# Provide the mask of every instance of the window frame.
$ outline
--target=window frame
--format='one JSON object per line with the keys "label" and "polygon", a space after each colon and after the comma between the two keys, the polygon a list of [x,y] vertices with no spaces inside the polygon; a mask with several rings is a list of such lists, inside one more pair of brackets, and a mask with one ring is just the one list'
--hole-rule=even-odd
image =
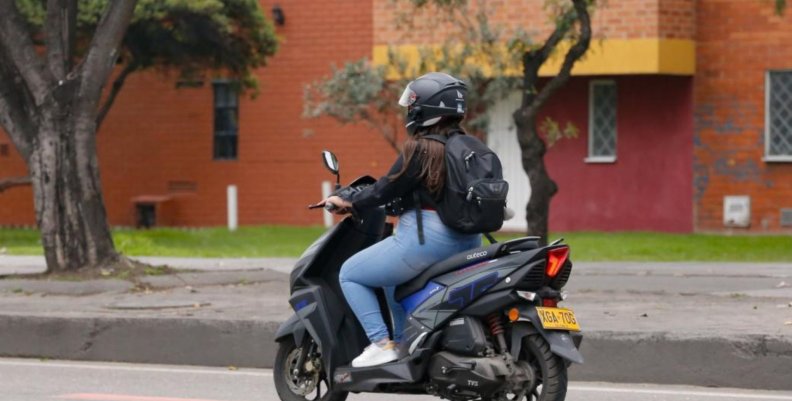
{"label": "window frame", "polygon": [[769,69],[765,71],[765,113],[764,125],[764,154],[762,160],[767,163],[792,163],[792,154],[784,155],[770,155],[771,115],[770,117],[771,110],[770,103],[772,87],[771,82],[771,73],[787,73],[792,74],[792,69]]}
{"label": "window frame", "polygon": [[[212,160],[220,162],[227,161],[235,161],[239,160],[239,133],[240,129],[239,125],[240,99],[239,89],[234,86],[237,82],[230,79],[214,79],[212,82],[212,92],[213,96],[212,109],[213,113],[212,128]],[[225,109],[235,109],[236,113],[236,129],[234,135],[219,135],[216,126],[217,111],[219,107],[217,103],[217,87],[224,84],[229,91],[233,91],[236,97],[235,106],[221,106]],[[234,155],[229,157],[218,156],[217,147],[218,138],[234,136],[236,141]]]}
{"label": "window frame", "polygon": [[[611,164],[617,162],[618,138],[618,86],[616,80],[612,79],[595,79],[589,81],[588,112],[588,130],[587,155],[583,162],[593,164]],[[614,138],[615,142],[614,147],[614,155],[610,156],[596,156],[592,155],[593,149],[594,113],[594,87],[598,85],[610,85],[614,87],[617,93],[616,102],[616,118]]]}

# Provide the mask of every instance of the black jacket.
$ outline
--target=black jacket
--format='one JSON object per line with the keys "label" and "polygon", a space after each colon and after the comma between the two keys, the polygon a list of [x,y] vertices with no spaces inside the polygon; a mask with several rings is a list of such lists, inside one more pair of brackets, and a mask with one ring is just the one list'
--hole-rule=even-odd
{"label": "black jacket", "polygon": [[414,193],[418,194],[422,208],[436,209],[438,201],[431,196],[419,177],[421,168],[422,158],[420,154],[416,153],[411,160],[405,172],[397,178],[393,180],[389,177],[401,171],[404,164],[404,156],[400,155],[385,176],[381,177],[376,183],[358,192],[350,194],[338,193],[345,200],[351,202],[356,210],[360,210],[383,205],[393,201],[401,202],[401,209],[407,210],[415,208]]}

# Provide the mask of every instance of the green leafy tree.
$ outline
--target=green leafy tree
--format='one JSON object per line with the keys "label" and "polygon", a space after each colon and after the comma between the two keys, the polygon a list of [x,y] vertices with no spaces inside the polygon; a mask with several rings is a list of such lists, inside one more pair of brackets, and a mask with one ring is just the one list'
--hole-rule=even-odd
{"label": "green leafy tree", "polygon": [[120,258],[114,247],[107,221],[101,186],[96,148],[96,134],[128,76],[135,72],[152,69],[177,71],[180,75],[195,78],[209,72],[237,78],[245,88],[256,88],[252,72],[276,51],[277,43],[272,26],[265,18],[257,0],[0,0],[0,123],[27,164],[34,195],[36,216],[49,271],[112,264]]}
{"label": "green leafy tree", "polygon": [[[536,42],[521,29],[509,38],[505,37],[503,30],[490,26],[487,12],[491,7],[481,0],[475,13],[471,13],[469,0],[401,0],[411,2],[414,8],[395,18],[409,32],[411,17],[417,10],[433,7],[445,11],[440,17],[452,27],[458,27],[441,46],[424,46],[420,51],[420,64],[413,68],[391,50],[388,66],[372,66],[365,58],[334,70],[329,78],[315,83],[306,89],[305,115],[309,117],[329,116],[344,123],[364,122],[376,128],[394,148],[398,150],[398,133],[403,130],[399,116],[402,112],[395,103],[408,78],[433,70],[444,71],[466,80],[471,85],[468,128],[483,135],[488,125],[486,110],[498,101],[518,89],[522,92],[521,106],[513,115],[522,156],[522,165],[529,178],[532,194],[526,206],[528,233],[547,240],[550,200],[557,192],[557,185],[548,175],[544,161],[547,148],[562,138],[576,137],[578,132],[575,126],[568,123],[563,126],[549,118],[537,122],[538,114],[549,98],[569,80],[573,66],[588,50],[592,35],[591,30],[590,10],[595,6],[595,0],[546,0],[546,6],[554,23],[553,32],[542,42]],[[539,86],[539,70],[564,42],[569,43],[559,73]],[[515,65],[521,67],[521,76],[513,77]]]}

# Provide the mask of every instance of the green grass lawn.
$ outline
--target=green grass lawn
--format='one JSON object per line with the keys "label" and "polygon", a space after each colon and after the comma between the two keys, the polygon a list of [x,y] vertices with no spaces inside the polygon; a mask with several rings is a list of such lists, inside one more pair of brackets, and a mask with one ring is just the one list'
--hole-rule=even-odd
{"label": "green grass lawn", "polygon": [[[572,233],[551,233],[551,239],[562,237],[571,245],[573,259],[579,261],[779,261],[792,262],[792,236],[729,236],[694,234],[683,235],[640,232],[620,233],[576,232]],[[233,234],[223,228],[130,230],[126,229],[114,230],[114,238],[119,250],[130,256],[230,257],[283,257],[298,256],[316,238],[325,230],[320,227],[259,226],[242,228]],[[17,255],[42,254],[37,231],[25,229],[0,229],[0,252]],[[504,234],[497,237],[504,239],[517,236]]]}

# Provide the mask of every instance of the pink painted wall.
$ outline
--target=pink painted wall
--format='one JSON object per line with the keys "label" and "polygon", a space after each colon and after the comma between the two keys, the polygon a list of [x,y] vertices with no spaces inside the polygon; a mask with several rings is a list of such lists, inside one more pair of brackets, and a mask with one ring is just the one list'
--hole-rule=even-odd
{"label": "pink painted wall", "polygon": [[[580,129],[578,138],[561,141],[548,151],[547,160],[549,173],[559,185],[559,191],[554,198],[551,207],[550,229],[557,231],[580,230],[637,230],[677,232],[691,232],[693,228],[693,194],[692,175],[693,132],[692,78],[665,76],[620,76],[616,77],[590,77],[574,78],[545,106],[544,113],[560,122],[571,121]],[[594,164],[585,162],[588,150],[588,96],[590,79],[614,79],[617,85],[617,161],[611,164]]]}

